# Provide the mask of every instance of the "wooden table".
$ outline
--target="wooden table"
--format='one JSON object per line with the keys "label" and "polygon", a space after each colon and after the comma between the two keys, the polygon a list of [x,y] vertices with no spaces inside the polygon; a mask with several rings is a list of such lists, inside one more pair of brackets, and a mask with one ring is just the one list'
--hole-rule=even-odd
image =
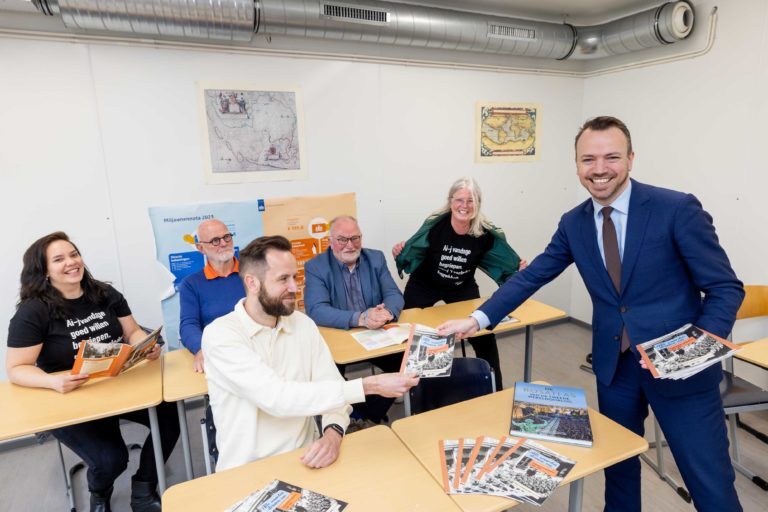
{"label": "wooden table", "polygon": [[333,465],[319,470],[307,468],[299,459],[306,449],[301,449],[264,459],[242,466],[173,486],[164,493],[162,506],[165,512],[186,512],[223,510],[273,480],[278,479],[348,502],[348,511],[377,512],[435,512],[459,512],[459,508],[430,476],[388,427],[378,426],[345,436],[339,458]]}
{"label": "wooden table", "polygon": [[[394,345],[371,351],[367,350],[351,336],[352,334],[363,331],[363,328],[358,328],[347,330],[325,327],[319,327],[320,331],[330,350],[335,363],[340,364],[347,364],[354,363],[371,359],[385,355],[404,352],[406,343]],[[406,309],[402,311],[399,318],[399,322],[404,322],[423,323],[421,313],[423,310],[419,308]]]}
{"label": "wooden table", "polygon": [[93,379],[74,391],[64,394],[48,389],[17,386],[6,381],[0,382],[0,410],[5,411],[0,417],[0,441],[40,432],[143,409],[148,409],[160,493],[166,488],[165,470],[160,438],[156,407],[162,400],[162,383],[161,360],[142,363],[117,377]]}
{"label": "wooden table", "polygon": [[[533,330],[534,326],[560,319],[567,317],[566,312],[535,300],[529,299],[514,311],[510,312],[509,316],[515,317],[519,321],[500,324],[493,330],[495,334],[525,328],[525,347],[524,380],[529,383],[531,379],[533,344]],[[467,317],[488,299],[486,298],[475,299],[425,308],[420,317],[426,325],[436,326],[448,320]],[[482,330],[473,336],[488,334],[488,330]]]}
{"label": "wooden table", "polygon": [[[440,456],[438,449],[438,439],[472,438],[482,435],[497,437],[508,435],[514,390],[510,388],[496,393],[395,421],[391,428],[430,473],[438,484],[442,483]],[[558,443],[540,442],[544,445],[576,461],[576,465],[563,482],[570,483],[569,511],[580,511],[583,491],[583,478],[599,470],[644,452],[648,449],[648,442],[590,408],[590,419],[593,432],[594,443],[592,449]],[[515,505],[515,501],[493,496],[452,495],[455,502],[466,512],[485,512],[505,510]]]}
{"label": "wooden table", "polygon": [[768,338],[764,338],[752,342],[743,344],[744,348],[735,353],[736,358],[764,368],[768,369]]}
{"label": "wooden table", "polygon": [[207,394],[208,389],[205,375],[194,371],[193,364],[195,356],[184,348],[163,354],[163,400],[170,402],[176,402],[186,469],[187,479],[191,480],[194,476],[193,472],[186,411],[184,400],[190,398],[201,396]]}
{"label": "wooden table", "polygon": [[[525,347],[524,380],[530,382],[531,375],[533,344],[533,326],[567,317],[566,312],[531,299],[509,314],[518,320],[518,322],[501,324],[492,332],[498,333],[525,328],[526,332]],[[320,331],[330,349],[335,362],[339,364],[347,364],[362,361],[389,354],[402,353],[405,349],[405,343],[372,351],[368,351],[350,335],[363,329],[344,330],[321,327]],[[405,310],[400,314],[399,322],[410,322],[435,327],[448,320],[465,317],[480,306],[487,298],[479,298],[450,304],[445,304],[422,309],[415,308]],[[490,332],[484,330],[474,335],[477,336]]]}

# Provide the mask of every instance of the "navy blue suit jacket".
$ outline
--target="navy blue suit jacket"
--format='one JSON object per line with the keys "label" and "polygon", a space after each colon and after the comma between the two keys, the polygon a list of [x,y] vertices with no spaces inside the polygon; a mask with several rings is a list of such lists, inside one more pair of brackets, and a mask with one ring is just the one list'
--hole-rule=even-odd
{"label": "navy blue suit jacket", "polygon": [[[318,325],[343,329],[350,329],[350,322],[355,312],[347,309],[346,291],[339,263],[330,249],[318,255],[304,265],[305,279],[304,299],[306,312]],[[358,269],[365,305],[369,308],[383,303],[397,320],[404,304],[403,296],[389,272],[383,252],[371,249],[362,249]]]}
{"label": "navy blue suit jacket", "polygon": [[[737,278],[718,240],[710,215],[703,210],[698,200],[692,195],[642,184],[633,180],[622,263],[621,291],[617,292],[603,263],[597,241],[593,203],[590,199],[563,215],[557,230],[544,253],[535,258],[527,269],[513,276],[480,308],[489,318],[493,327],[505,315],[517,307],[542,286],[556,277],[572,263],[576,264],[593,303],[593,368],[598,379],[607,386],[612,382],[619,355],[622,329],[625,324],[632,347],[676,329],[688,322],[722,337],[729,335],[744,296],[743,285]],[[684,381],[656,380],[652,383],[661,394],[671,396],[693,393],[718,384],[722,377],[721,366],[716,365]],[[645,378],[653,380],[649,372],[644,372]]]}

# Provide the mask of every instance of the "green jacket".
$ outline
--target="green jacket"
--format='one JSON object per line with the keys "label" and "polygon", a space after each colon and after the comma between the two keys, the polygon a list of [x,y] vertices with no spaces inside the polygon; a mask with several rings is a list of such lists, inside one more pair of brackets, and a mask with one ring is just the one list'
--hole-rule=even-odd
{"label": "green jacket", "polygon": [[[499,285],[503,283],[519,270],[520,258],[507,242],[502,229],[493,225],[488,231],[494,238],[493,246],[482,258],[479,264],[479,268]],[[451,212],[447,212],[443,214],[429,216],[419,229],[406,243],[401,253],[395,260],[399,276],[402,278],[404,272],[410,274],[420,266],[426,256],[427,250],[429,246],[428,235],[433,226]]]}

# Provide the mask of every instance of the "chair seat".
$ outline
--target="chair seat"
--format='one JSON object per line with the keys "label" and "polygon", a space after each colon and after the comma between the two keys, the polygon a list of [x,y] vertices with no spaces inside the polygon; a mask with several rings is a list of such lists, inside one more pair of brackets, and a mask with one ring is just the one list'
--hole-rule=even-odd
{"label": "chair seat", "polygon": [[493,371],[487,361],[477,358],[462,358],[454,358],[450,377],[422,379],[418,386],[411,388],[409,394],[411,413],[415,414],[445,406],[494,392]]}
{"label": "chair seat", "polygon": [[763,390],[757,386],[729,372],[724,371],[724,377],[720,384],[720,390],[724,408],[726,413],[729,413],[728,409],[760,405],[765,405],[768,409],[768,391]]}

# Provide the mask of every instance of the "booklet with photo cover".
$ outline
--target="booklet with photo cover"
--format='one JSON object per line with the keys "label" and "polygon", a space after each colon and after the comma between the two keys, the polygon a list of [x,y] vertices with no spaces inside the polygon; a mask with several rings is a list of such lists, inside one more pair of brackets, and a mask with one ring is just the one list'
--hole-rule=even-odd
{"label": "booklet with photo cover", "polygon": [[690,324],[686,324],[681,328],[655,339],[637,345],[637,350],[654,377],[658,379],[671,379],[675,380],[684,379],[696,374],[730,356],[743,347],[739,346]]}
{"label": "booklet with photo cover", "polygon": [[115,376],[142,361],[158,342],[162,325],[149,334],[139,343],[133,346],[126,343],[115,342],[109,343],[82,341],[79,347],[71,374],[88,374],[92,377]]}
{"label": "booklet with photo cover", "polygon": [[352,337],[367,350],[369,351],[403,343],[408,340],[410,331],[410,323],[394,323],[385,325],[379,329],[363,330],[359,332],[351,333]]}
{"label": "booklet with photo cover", "polygon": [[453,359],[455,340],[455,333],[447,336],[439,336],[436,330],[420,324],[412,324],[401,367],[401,373],[411,373],[416,374],[421,378],[443,377],[450,376]]}
{"label": "booklet with photo cover", "polygon": [[579,388],[545,385],[522,382],[516,382],[510,427],[510,435],[582,446],[591,447],[593,442],[591,427],[584,390]]}
{"label": "booklet with photo cover", "polygon": [[346,502],[275,479],[263,488],[253,493],[229,508],[224,512],[341,512],[348,506]]}

